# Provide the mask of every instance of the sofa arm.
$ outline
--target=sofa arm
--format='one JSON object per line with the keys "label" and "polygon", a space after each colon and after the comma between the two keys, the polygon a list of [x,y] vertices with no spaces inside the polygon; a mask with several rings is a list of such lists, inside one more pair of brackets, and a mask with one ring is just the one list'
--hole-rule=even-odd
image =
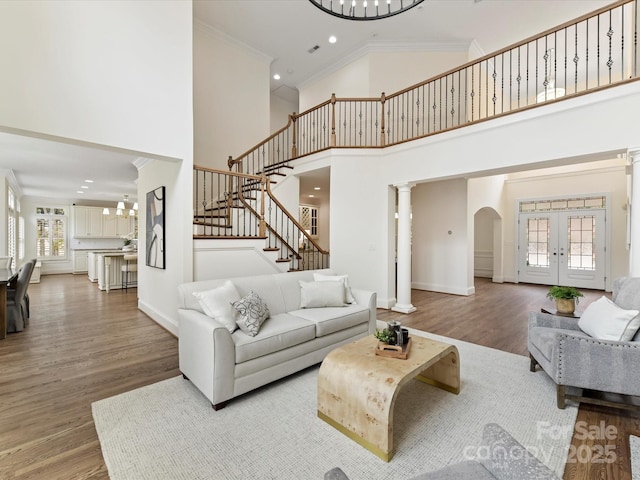
{"label": "sofa arm", "polygon": [[377,296],[376,292],[352,288],[351,290],[354,297],[358,305],[367,305],[369,310],[369,333],[372,334],[375,332],[377,319],[376,315],[377,309]]}
{"label": "sofa arm", "polygon": [[528,326],[530,330],[533,327],[542,327],[555,328],[559,329],[581,331],[578,325],[578,321],[576,318],[559,316],[540,312],[529,312],[529,322]]}
{"label": "sofa arm", "polygon": [[559,332],[557,351],[558,358],[556,384],[578,387],[629,395],[640,395],[640,371],[637,367],[640,363],[640,342],[622,342],[607,340],[601,340],[586,336],[575,336],[570,334]]}
{"label": "sofa arm", "polygon": [[197,311],[189,309],[178,309],[179,323],[179,369],[215,406],[234,397],[235,344],[228,330],[220,322]]}

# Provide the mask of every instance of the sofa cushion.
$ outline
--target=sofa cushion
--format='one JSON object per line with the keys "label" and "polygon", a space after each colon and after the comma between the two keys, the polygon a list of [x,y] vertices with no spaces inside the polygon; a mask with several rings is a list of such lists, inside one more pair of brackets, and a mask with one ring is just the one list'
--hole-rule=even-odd
{"label": "sofa cushion", "polygon": [[556,339],[558,334],[565,333],[574,336],[580,336],[588,338],[588,335],[578,330],[568,330],[556,328],[544,327],[531,327],[529,330],[529,340],[544,356],[547,361],[551,361],[553,347],[559,345]]}
{"label": "sofa cushion", "polygon": [[302,318],[315,324],[315,336],[319,337],[330,334],[349,327],[368,322],[370,313],[368,307],[361,305],[356,304],[343,307],[331,307],[316,309],[302,309],[289,312],[290,315]]}
{"label": "sofa cushion", "polygon": [[350,304],[357,303],[352,293],[349,283],[348,275],[329,275],[321,273],[313,273],[314,281],[320,282],[323,281],[339,281],[343,283],[345,290],[345,294],[346,302]]}
{"label": "sofa cushion", "polygon": [[270,312],[265,302],[261,299],[259,295],[251,291],[246,296],[232,303],[232,305],[239,313],[236,323],[245,334],[252,336],[256,336],[265,320],[269,318]]}
{"label": "sofa cushion", "polygon": [[248,336],[239,331],[232,334],[233,341],[235,342],[236,358],[236,364],[240,363],[285,349],[315,339],[315,328],[314,324],[301,318],[286,314],[278,314],[271,317],[269,321],[265,322],[257,335],[253,337]]}
{"label": "sofa cushion", "polygon": [[220,322],[232,333],[238,328],[236,322],[238,318],[238,312],[231,304],[239,300],[240,296],[237,290],[231,281],[227,280],[222,286],[209,290],[198,292],[193,292],[193,295],[197,298],[204,313]]}
{"label": "sofa cushion", "polygon": [[300,308],[314,308],[337,307],[346,306],[345,299],[345,290],[344,283],[340,281],[307,282],[300,280],[299,283],[301,291],[300,294]]}
{"label": "sofa cushion", "polygon": [[615,304],[605,296],[590,304],[587,308],[586,308],[578,322],[580,329],[591,336],[595,338],[603,340],[624,341],[630,341],[636,333],[640,327],[640,318],[638,310],[627,310]]}

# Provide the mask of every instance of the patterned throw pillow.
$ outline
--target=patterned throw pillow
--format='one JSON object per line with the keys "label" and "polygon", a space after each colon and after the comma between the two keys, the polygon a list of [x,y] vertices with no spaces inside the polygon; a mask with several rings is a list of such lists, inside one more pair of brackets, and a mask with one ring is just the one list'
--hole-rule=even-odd
{"label": "patterned throw pillow", "polygon": [[269,309],[262,299],[254,292],[251,291],[247,295],[238,301],[232,302],[232,306],[238,311],[240,315],[236,322],[240,329],[246,334],[252,336],[256,336],[263,322],[270,317]]}

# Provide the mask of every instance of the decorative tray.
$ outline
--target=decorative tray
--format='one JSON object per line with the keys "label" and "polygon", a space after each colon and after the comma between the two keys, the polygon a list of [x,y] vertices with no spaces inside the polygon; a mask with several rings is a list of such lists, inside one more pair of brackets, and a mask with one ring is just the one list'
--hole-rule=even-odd
{"label": "decorative tray", "polygon": [[375,349],[375,354],[380,356],[391,357],[389,358],[407,359],[408,357],[412,341],[411,337],[409,337],[407,344],[403,345],[402,347],[394,345],[390,345],[379,341]]}

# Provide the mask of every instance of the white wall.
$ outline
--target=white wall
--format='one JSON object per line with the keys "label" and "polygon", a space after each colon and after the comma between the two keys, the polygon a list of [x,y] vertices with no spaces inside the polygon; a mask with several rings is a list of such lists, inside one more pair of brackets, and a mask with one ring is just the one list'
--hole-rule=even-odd
{"label": "white wall", "polygon": [[468,58],[468,47],[462,44],[455,48],[445,51],[435,51],[427,47],[423,50],[416,51],[416,45],[372,46],[363,48],[359,56],[354,53],[354,59],[340,68],[322,74],[300,85],[300,110],[304,111],[331,98],[331,94],[335,93],[338,98],[365,97],[379,98],[383,92],[389,95],[467,62]]}
{"label": "white wall", "polygon": [[[192,253],[189,216],[192,200],[193,130],[192,5],[190,1],[173,0],[134,2],[95,0],[90,2],[70,0],[63,2],[0,2],[0,56],[3,60],[3,72],[0,78],[0,129],[27,131],[37,135],[53,135],[69,141],[89,142],[105,148],[139,152],[142,157],[180,159],[172,167],[164,169],[151,165],[145,175],[140,174],[139,197],[143,199],[149,185],[163,184],[170,187],[168,217],[172,231],[168,237],[167,270],[150,272],[147,267],[140,271],[138,292],[140,304],[158,321],[176,319],[176,289],[178,284],[192,278]],[[27,228],[34,228],[27,219]],[[142,211],[145,203],[138,201]]]}
{"label": "white wall", "polygon": [[193,49],[194,67],[194,129],[195,133],[194,152],[195,164],[227,170],[227,158],[231,156],[235,158],[269,136],[270,132],[270,111],[269,72],[270,58],[234,40],[209,26],[196,21],[194,25],[194,42]]}
{"label": "white wall", "polygon": [[[146,164],[139,170],[138,197],[142,202],[139,212],[139,257],[138,288],[139,308],[167,329],[177,335],[178,326],[177,317],[177,285],[186,281],[191,281],[193,276],[193,241],[191,233],[192,219],[190,215],[192,202],[192,169],[184,166],[184,162],[177,162],[156,160]],[[165,185],[165,269],[161,269],[147,266],[145,253],[147,244],[146,225],[147,220],[146,193]]]}
{"label": "white wall", "polygon": [[473,292],[473,283],[467,284],[468,270],[473,266],[468,264],[467,248],[467,181],[463,179],[441,181],[418,184],[411,190],[412,208],[412,288],[467,295]]}
{"label": "white wall", "polygon": [[505,254],[505,281],[517,281],[517,259],[515,254],[517,242],[516,223],[516,210],[517,200],[525,199],[570,196],[578,194],[595,194],[610,193],[611,216],[608,220],[611,231],[611,243],[607,252],[611,254],[610,275],[609,280],[627,274],[629,258],[626,246],[626,211],[622,208],[626,204],[627,190],[627,180],[625,170],[625,160],[615,158],[608,161],[602,161],[579,165],[577,171],[567,172],[567,168],[555,168],[510,175],[505,183],[506,209],[504,218]]}
{"label": "white wall", "polygon": [[270,133],[274,133],[287,125],[289,114],[298,113],[298,102],[294,103],[272,94],[270,98]]}

